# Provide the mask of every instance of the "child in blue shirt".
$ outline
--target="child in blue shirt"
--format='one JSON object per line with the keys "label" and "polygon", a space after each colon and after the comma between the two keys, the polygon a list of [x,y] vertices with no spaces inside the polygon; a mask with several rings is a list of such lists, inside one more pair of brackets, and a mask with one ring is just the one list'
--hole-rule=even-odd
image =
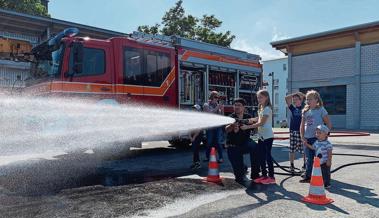
{"label": "child in blue shirt", "polygon": [[305,97],[303,93],[299,92],[292,94],[286,96],[285,98],[288,108],[291,112],[291,119],[289,127],[290,129],[290,149],[289,153],[290,167],[291,173],[294,174],[295,167],[294,166],[295,154],[295,150],[296,150],[303,155],[304,165],[303,163],[303,168],[305,171],[305,156],[303,153],[303,147],[300,135],[300,127],[302,116],[303,105],[304,99]]}

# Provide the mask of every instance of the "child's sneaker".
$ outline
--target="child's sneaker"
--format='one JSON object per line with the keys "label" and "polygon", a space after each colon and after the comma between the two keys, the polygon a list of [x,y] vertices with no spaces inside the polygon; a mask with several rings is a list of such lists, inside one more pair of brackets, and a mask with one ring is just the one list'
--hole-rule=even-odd
{"label": "child's sneaker", "polygon": [[254,183],[262,183],[260,182],[268,177],[266,177],[262,176],[258,178],[253,180]]}
{"label": "child's sneaker", "polygon": [[293,162],[290,167],[291,176],[292,175],[296,174],[295,173],[295,168]]}
{"label": "child's sneaker", "polygon": [[263,184],[276,184],[276,182],[275,178],[269,177],[265,178],[267,179],[261,180],[262,185]]}

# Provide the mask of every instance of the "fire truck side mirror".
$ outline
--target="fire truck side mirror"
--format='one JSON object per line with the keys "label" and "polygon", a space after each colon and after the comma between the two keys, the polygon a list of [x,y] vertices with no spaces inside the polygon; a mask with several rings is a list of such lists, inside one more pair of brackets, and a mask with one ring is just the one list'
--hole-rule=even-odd
{"label": "fire truck side mirror", "polygon": [[83,70],[83,44],[80,42],[73,42],[72,48],[73,50],[73,73],[77,74],[81,74]]}

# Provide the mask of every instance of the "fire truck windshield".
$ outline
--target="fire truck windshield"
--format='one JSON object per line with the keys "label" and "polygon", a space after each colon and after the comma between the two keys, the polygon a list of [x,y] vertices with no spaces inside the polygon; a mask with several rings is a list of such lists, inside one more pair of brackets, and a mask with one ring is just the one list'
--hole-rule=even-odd
{"label": "fire truck windshield", "polygon": [[60,68],[61,70],[62,57],[64,50],[64,45],[62,44],[54,50],[45,50],[41,55],[41,53],[36,57],[35,58],[35,62],[33,63],[32,72],[31,72],[33,79],[42,79],[55,78],[59,76]]}

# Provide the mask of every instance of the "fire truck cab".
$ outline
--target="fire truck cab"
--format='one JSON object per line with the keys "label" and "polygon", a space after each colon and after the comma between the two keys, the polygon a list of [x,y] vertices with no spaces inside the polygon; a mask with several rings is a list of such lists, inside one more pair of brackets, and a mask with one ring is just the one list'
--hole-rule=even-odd
{"label": "fire truck cab", "polygon": [[187,109],[196,104],[203,105],[208,99],[209,92],[214,90],[220,93],[222,102],[225,106],[225,113],[231,113],[233,109],[232,102],[237,97],[243,97],[248,103],[249,113],[254,113],[257,107],[256,94],[262,84],[262,67],[259,56],[242,51],[175,36],[150,35],[136,32],[124,37],[116,37],[105,40],[74,36],[80,32],[75,28],[69,28],[52,38],[33,48],[32,53],[35,58],[31,73],[31,79],[25,81],[27,86],[24,92],[41,96],[66,96],[92,98],[98,100],[111,99],[120,104],[137,102],[152,105],[157,105],[181,109]]}

